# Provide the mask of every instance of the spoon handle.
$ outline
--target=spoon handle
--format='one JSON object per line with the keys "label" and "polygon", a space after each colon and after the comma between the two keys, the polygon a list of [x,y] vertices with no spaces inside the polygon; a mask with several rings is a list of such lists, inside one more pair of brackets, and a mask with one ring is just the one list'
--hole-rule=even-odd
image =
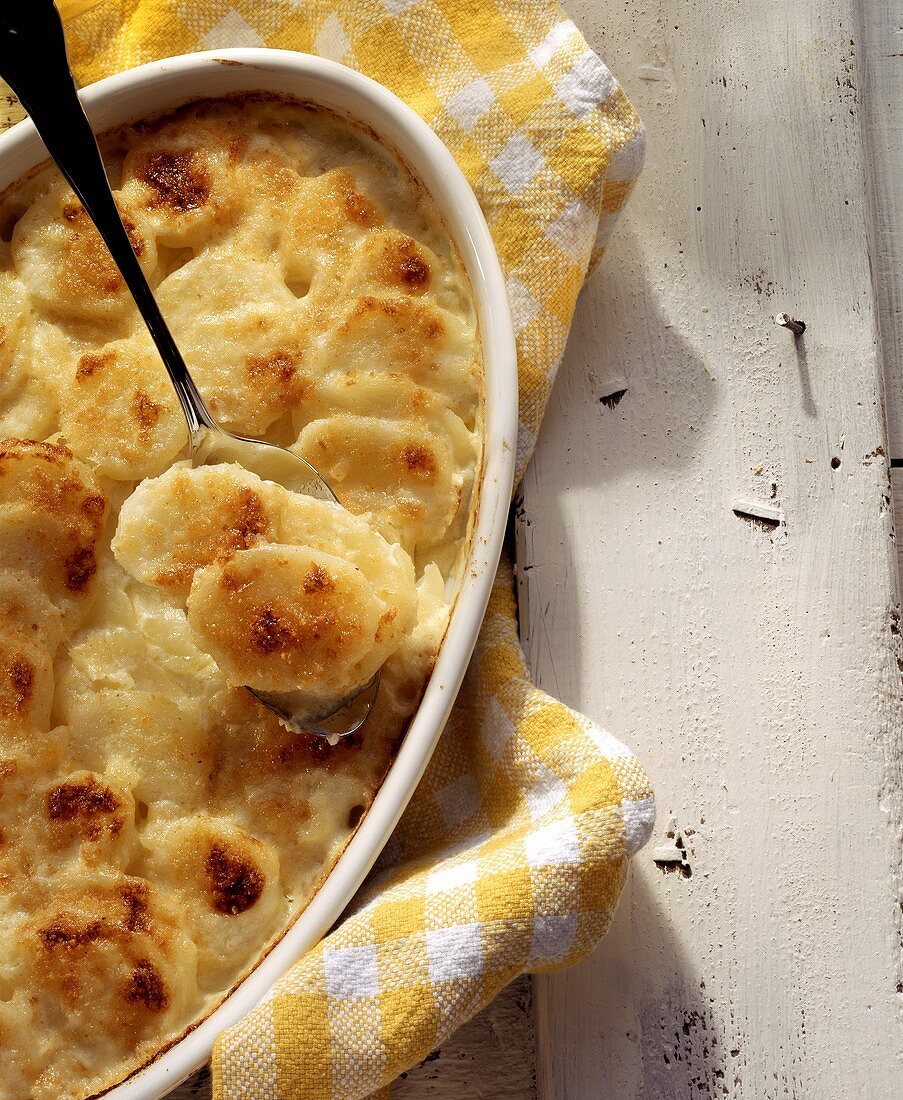
{"label": "spoon handle", "polygon": [[184,362],[148,284],[120,218],[93,131],[83,110],[68,62],[61,18],[52,0],[5,0],[0,7],[0,73],[22,102],[48,152],[84,206],[117,265],[155,343],[178,396],[190,430],[192,448],[202,428],[216,426]]}

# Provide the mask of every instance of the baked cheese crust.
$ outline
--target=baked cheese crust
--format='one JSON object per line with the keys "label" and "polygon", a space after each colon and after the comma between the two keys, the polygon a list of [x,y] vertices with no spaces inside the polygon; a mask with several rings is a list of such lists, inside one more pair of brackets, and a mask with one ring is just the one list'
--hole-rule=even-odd
{"label": "baked cheese crust", "polygon": [[[168,379],[116,269],[77,199],[49,166],[20,181],[0,199],[0,1070],[0,1099],[81,1100],[118,1082],[209,1013],[280,937],[322,882],[370,805],[423,690],[444,632],[466,545],[482,446],[482,361],[470,286],[434,205],[402,164],[369,134],[320,109],[269,95],[207,101],[110,133],[101,143],[129,237],[204,396],[225,427],[293,447],[326,475],[345,508],[291,494],[235,466],[189,468],[185,422]],[[331,694],[363,684],[383,666],[375,712],[361,733],[338,744],[290,733],[241,686]]]}
{"label": "baked cheese crust", "polygon": [[118,562],[133,576],[167,594],[183,597],[195,644],[212,656],[230,684],[267,692],[298,692],[326,698],[342,697],[364,687],[412,630],[418,614],[413,562],[399,544],[391,544],[369,525],[368,520],[332,502],[301,496],[232,464],[204,467],[174,466],[161,477],[143,482],[123,504],[111,548]]}

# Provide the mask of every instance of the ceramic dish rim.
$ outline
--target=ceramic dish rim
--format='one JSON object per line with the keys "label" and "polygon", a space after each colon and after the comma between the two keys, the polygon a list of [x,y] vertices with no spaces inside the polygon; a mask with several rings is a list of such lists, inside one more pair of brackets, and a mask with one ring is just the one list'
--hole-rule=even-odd
{"label": "ceramic dish rim", "polygon": [[[317,893],[276,944],[212,1012],[144,1066],[101,1094],[109,1100],[159,1100],[208,1060],[217,1033],[235,1023],[267,997],[275,981],[322,937],[343,911],[384,846],[423,773],[444,726],[467,667],[485,611],[500,556],[513,482],[518,423],[517,376],[514,334],[503,274],[489,230],[472,189],[448,149],[419,115],[387,89],[352,69],[314,55],[261,48],[209,50],[163,59],[108,77],[81,90],[84,105],[96,130],[104,130],[199,98],[214,97],[248,91],[280,92],[339,111],[372,128],[400,153],[429,190],[461,255],[472,285],[482,337],[485,390],[484,451],[480,492],[469,557],[435,669],[401,747],[365,818]],[[0,191],[47,158],[28,119],[0,136]],[[171,93],[193,83],[195,92]]]}

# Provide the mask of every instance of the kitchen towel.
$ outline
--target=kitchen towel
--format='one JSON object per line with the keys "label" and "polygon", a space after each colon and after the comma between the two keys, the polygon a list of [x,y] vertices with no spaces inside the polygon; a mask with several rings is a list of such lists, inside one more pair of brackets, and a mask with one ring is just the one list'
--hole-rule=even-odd
{"label": "kitchen towel", "polygon": [[[654,817],[649,778],[634,756],[612,735],[532,686],[518,639],[511,562],[503,561],[467,679],[429,769],[375,868],[338,926],[279,982],[266,1002],[220,1037],[213,1058],[214,1092],[218,1098],[352,1100],[385,1091],[394,1078],[429,1053],[519,973],[565,966],[589,952],[607,929],[625,879],[628,859],[648,838]],[[644,135],[640,122],[615,79],[556,3],[534,0],[62,0],[73,69],[82,84],[168,54],[236,46],[264,46],[318,53],[369,74],[408,102],[442,137],[475,189],[501,257],[516,328],[520,392],[517,478],[530,459],[581,286],[597,261],[642,164]]]}

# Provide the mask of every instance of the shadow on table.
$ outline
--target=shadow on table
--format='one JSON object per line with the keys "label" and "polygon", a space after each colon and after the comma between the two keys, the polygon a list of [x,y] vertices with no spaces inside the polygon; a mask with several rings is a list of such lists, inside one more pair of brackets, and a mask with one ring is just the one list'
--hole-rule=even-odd
{"label": "shadow on table", "polygon": [[[717,371],[701,356],[708,320],[705,314],[689,328],[700,335],[691,345],[667,314],[661,291],[669,273],[653,270],[658,260],[640,245],[640,228],[626,222],[618,228],[613,246],[580,298],[564,359],[551,397],[534,459],[527,471],[516,502],[522,637],[539,685],[571,705],[598,699],[607,654],[587,651],[598,642],[593,620],[627,611],[634,626],[646,616],[648,631],[662,630],[652,592],[671,583],[669,557],[687,553],[681,540],[693,521],[678,510],[687,479],[704,480],[705,461],[699,461],[718,399]],[[711,502],[704,498],[708,487],[702,484],[695,505],[708,510],[701,528],[710,522]],[[601,568],[607,573],[591,586],[586,583],[587,572]],[[641,494],[652,485],[657,500]],[[601,685],[602,691],[617,691],[617,684]],[[651,558],[649,548],[661,547],[660,556]],[[583,681],[589,674],[597,679],[592,685]],[[597,605],[588,606],[587,590]],[[669,481],[680,491],[668,492]]]}
{"label": "shadow on table", "polygon": [[[706,988],[706,975],[700,974],[682,950],[679,933],[663,901],[669,893],[649,877],[663,873],[650,866],[649,856],[640,855],[643,867],[634,868],[608,935],[590,957],[568,971],[553,976],[551,987],[536,994],[541,1009],[537,1022],[538,1074],[551,1073],[554,1089],[549,1095],[587,1098],[600,1096],[620,1100],[634,1097],[679,1100],[695,1097],[718,1098],[734,1087],[734,1071],[741,1069],[744,1052],[721,1033],[712,1005],[715,990]],[[649,954],[642,968],[634,968],[631,938],[638,935],[639,928]],[[561,1059],[562,1045],[575,1050],[579,1043],[580,1059]],[[689,883],[671,875],[668,886],[681,890]]]}

